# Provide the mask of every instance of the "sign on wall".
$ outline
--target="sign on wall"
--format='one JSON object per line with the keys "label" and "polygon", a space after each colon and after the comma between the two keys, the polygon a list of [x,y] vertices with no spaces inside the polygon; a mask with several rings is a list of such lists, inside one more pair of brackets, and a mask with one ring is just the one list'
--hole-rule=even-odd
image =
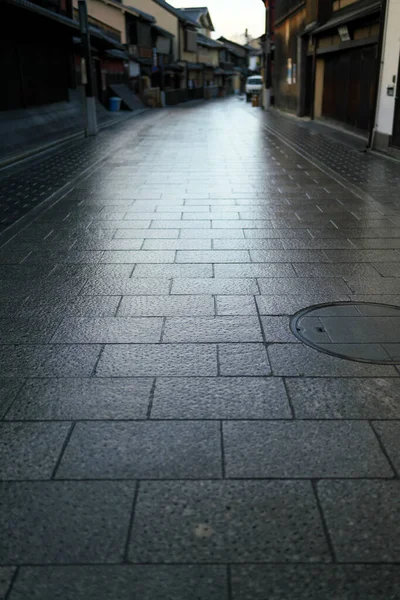
{"label": "sign on wall", "polygon": [[351,35],[350,37],[349,31],[347,26],[342,26],[338,28],[338,32],[341,40],[341,42],[346,42],[351,40]]}
{"label": "sign on wall", "polygon": [[132,77],[138,77],[140,74],[140,68],[139,64],[133,61],[130,61],[129,64],[129,76]]}
{"label": "sign on wall", "polygon": [[292,60],[293,59],[289,58],[287,60],[287,82],[290,86],[293,82],[293,75],[292,68],[293,70]]}

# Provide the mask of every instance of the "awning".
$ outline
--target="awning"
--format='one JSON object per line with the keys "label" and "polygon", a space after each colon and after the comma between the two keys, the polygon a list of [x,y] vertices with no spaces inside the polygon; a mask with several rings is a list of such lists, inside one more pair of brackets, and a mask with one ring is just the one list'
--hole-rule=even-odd
{"label": "awning", "polygon": [[188,61],[187,66],[188,70],[203,70],[203,66],[202,64],[194,63],[189,63]]}
{"label": "awning", "polygon": [[68,17],[60,14],[48,9],[42,7],[26,0],[3,0],[5,3],[16,6],[45,17],[51,19],[69,27],[75,30],[79,30],[79,23]]}
{"label": "awning", "polygon": [[89,25],[89,30],[92,42],[94,44],[98,43],[104,48],[110,49],[115,48],[122,51],[126,51],[124,47],[121,43],[107,35],[101,30],[93,25]]}
{"label": "awning", "polygon": [[306,26],[302,34],[300,35],[306,35],[311,33],[317,28],[318,24],[316,21],[313,21]]}
{"label": "awning", "polygon": [[[6,3],[29,11],[50,19],[70,28],[80,36],[80,31],[79,22],[48,9],[42,7],[33,3],[28,0],[2,0]],[[119,42],[110,37],[98,28],[89,24],[89,30],[92,44],[100,47],[104,49],[111,49],[115,48],[123,51],[124,49],[123,45]]]}
{"label": "awning", "polygon": [[313,32],[313,34],[318,34],[338,27],[341,25],[349,23],[360,19],[375,13],[379,13],[382,5],[381,1],[375,1],[367,6],[357,9],[335,17],[331,19],[326,23],[321,26],[316,28]]}
{"label": "awning", "polygon": [[174,37],[174,35],[168,31],[157,25],[153,24],[152,27],[161,35],[165,37],[172,38]]}
{"label": "awning", "polygon": [[148,66],[153,66],[154,62],[152,58],[147,58],[135,57],[135,59],[134,59],[137,63]]}
{"label": "awning", "polygon": [[115,49],[109,49],[111,50],[106,50],[105,54],[110,57],[112,58],[116,58],[120,59],[127,60],[129,59],[129,55],[125,52],[121,50]]}
{"label": "awning", "polygon": [[240,73],[244,75],[247,75],[248,70],[247,68],[239,67],[234,67],[234,71],[237,73]]}
{"label": "awning", "polygon": [[164,71],[168,71],[181,72],[183,71],[184,67],[176,63],[172,63],[163,65]]}

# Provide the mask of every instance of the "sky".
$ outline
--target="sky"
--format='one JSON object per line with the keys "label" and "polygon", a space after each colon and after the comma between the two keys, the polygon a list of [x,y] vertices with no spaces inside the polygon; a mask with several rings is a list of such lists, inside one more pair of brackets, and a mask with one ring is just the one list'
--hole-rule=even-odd
{"label": "sky", "polygon": [[222,35],[235,41],[240,41],[239,36],[244,34],[246,27],[253,38],[260,36],[265,30],[265,7],[262,0],[168,0],[176,8],[188,7],[207,6],[216,31],[212,36],[216,38]]}

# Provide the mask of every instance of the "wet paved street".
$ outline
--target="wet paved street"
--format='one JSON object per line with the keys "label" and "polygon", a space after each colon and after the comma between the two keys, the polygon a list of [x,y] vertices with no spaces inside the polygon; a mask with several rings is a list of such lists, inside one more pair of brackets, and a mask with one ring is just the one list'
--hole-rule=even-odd
{"label": "wet paved street", "polygon": [[0,561],[0,598],[10,600],[288,600],[391,600],[400,598],[400,372],[397,366],[348,361],[328,356],[300,343],[289,329],[289,315],[312,304],[351,300],[400,304],[400,188],[392,161],[388,167],[388,190],[362,180],[364,196],[357,195],[274,136],[245,104],[234,99],[170,111],[164,119],[149,121],[138,137],[133,122],[125,126],[122,141],[89,177],[0,249]]}

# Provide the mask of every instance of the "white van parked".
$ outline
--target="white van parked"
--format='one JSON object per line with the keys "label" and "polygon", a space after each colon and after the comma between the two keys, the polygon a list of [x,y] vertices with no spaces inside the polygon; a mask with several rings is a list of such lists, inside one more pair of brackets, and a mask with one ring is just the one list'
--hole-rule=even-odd
{"label": "white van parked", "polygon": [[262,77],[253,75],[247,78],[245,87],[246,99],[248,101],[250,101],[251,97],[255,94],[261,95],[262,91],[263,84]]}

